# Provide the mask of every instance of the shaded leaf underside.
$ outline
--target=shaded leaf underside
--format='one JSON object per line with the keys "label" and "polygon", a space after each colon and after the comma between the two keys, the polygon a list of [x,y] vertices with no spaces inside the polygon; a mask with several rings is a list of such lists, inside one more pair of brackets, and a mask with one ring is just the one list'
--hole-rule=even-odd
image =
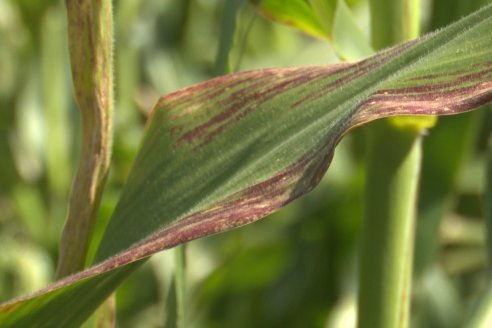
{"label": "shaded leaf underside", "polygon": [[[473,109],[492,100],[492,9],[488,7],[439,32],[382,52],[361,62],[314,67],[270,69],[245,72],[217,78],[163,97],[157,102],[148,123],[144,140],[127,183],[96,257],[100,264],[31,295],[0,306],[0,321],[6,326],[22,325],[27,328],[35,321],[38,327],[78,325],[147,257],[158,251],[201,237],[220,232],[255,221],[310,191],[319,181],[330,163],[334,148],[342,136],[352,128],[379,118],[397,115],[442,115],[458,113]],[[69,303],[71,309],[59,314],[61,304],[65,309]]]}

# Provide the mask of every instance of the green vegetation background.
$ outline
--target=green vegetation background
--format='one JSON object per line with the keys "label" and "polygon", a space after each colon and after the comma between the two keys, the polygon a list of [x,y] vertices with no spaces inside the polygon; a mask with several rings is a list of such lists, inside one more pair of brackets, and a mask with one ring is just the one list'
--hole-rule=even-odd
{"label": "green vegetation background", "polygon": [[[192,242],[187,248],[187,321],[190,327],[345,327],[353,319],[356,288],[357,250],[363,207],[364,159],[363,130],[356,130],[341,142],[327,175],[314,192],[261,222],[224,234]],[[79,143],[79,116],[72,95],[68,58],[65,15],[62,1],[2,0],[0,7],[0,302],[33,291],[52,282],[57,258],[57,244],[65,217],[68,194],[77,159]],[[439,119],[439,124],[427,133],[425,143],[416,244],[416,263],[412,310],[412,327],[453,327],[467,312],[483,286],[485,278],[485,230],[483,220],[484,159],[487,140],[492,130],[491,110],[481,110],[473,113]],[[103,198],[93,251],[115,204],[139,144],[147,113],[159,96],[215,76],[218,45],[223,31],[224,1],[204,0],[115,0],[115,71],[116,93],[114,146],[111,173]],[[240,8],[229,63],[232,70],[331,63],[338,61],[329,43],[310,38],[291,28],[273,23],[258,15],[251,4],[245,2]],[[167,251],[154,257],[117,291],[118,327],[164,327],[174,263],[173,251]],[[423,30],[433,30],[469,13],[487,1],[436,1],[423,1]],[[363,30],[368,31],[367,6],[363,0],[350,2]]]}

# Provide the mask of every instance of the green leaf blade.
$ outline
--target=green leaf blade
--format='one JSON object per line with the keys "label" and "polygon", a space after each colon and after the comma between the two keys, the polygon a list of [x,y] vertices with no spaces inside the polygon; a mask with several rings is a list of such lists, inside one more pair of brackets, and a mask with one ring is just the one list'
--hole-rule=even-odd
{"label": "green leaf blade", "polygon": [[[260,13],[268,18],[286,25],[291,26],[311,36],[322,39],[329,39],[330,35],[329,30],[325,29],[323,25],[318,18],[317,14],[308,2],[301,0],[292,0],[287,2],[280,0],[251,0],[252,3],[258,6]],[[331,17],[333,13],[327,13]]]}
{"label": "green leaf blade", "polygon": [[358,63],[316,67],[275,69],[245,72],[208,81],[161,98],[156,105],[147,126],[145,138],[124,191],[96,257],[100,264],[59,282],[33,295],[0,306],[0,322],[6,327],[15,327],[21,323],[28,327],[53,320],[49,324],[80,323],[129,274],[139,266],[142,260],[158,251],[255,221],[314,188],[328,166],[335,146],[342,136],[354,127],[382,117],[394,115],[442,115],[470,110],[492,100],[492,37],[488,31],[492,30],[492,6],[488,6],[475,14],[439,32],[416,41],[389,49]]}

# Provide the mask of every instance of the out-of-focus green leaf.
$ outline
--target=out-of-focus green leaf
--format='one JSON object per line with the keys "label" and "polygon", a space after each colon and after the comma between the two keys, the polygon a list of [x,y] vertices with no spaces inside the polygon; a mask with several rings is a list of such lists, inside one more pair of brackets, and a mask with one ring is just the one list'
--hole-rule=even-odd
{"label": "out-of-focus green leaf", "polygon": [[67,194],[70,185],[71,173],[70,148],[71,132],[69,127],[68,94],[69,83],[68,78],[68,64],[64,55],[67,44],[65,38],[66,24],[63,16],[59,14],[62,10],[48,9],[42,23],[41,28],[42,42],[41,57],[42,63],[41,68],[43,109],[46,119],[46,140],[47,144],[46,151],[46,167],[50,188],[56,196],[60,197]]}
{"label": "out-of-focus green leaf", "polygon": [[492,37],[489,32],[492,28],[492,6],[488,6],[448,28],[414,41],[389,49],[358,63],[314,67],[269,69],[245,72],[217,78],[165,96],[158,101],[151,114],[141,148],[119,203],[109,224],[96,257],[100,264],[60,281],[36,294],[3,304],[0,308],[0,321],[5,327],[17,326],[28,327],[77,326],[147,257],[158,251],[198,238],[228,230],[257,220],[312,190],[322,177],[331,160],[334,148],[342,136],[353,128],[379,118],[397,115],[439,115],[454,114],[473,109],[492,100]]}
{"label": "out-of-focus green leaf", "polygon": [[344,59],[349,61],[358,60],[365,58],[373,54],[374,52],[369,42],[368,38],[359,27],[349,9],[343,0],[339,0],[335,13],[332,32],[333,36],[332,40],[333,46],[336,50],[338,55]]}
{"label": "out-of-focus green leaf", "polygon": [[293,0],[289,1],[277,0],[251,0],[254,4],[258,5],[261,13],[265,16],[275,21],[294,27],[307,34],[322,39],[329,39],[329,32],[324,29],[312,7],[305,0]]}
{"label": "out-of-focus green leaf", "polygon": [[245,0],[230,0],[225,2],[221,22],[221,34],[217,54],[215,65],[215,73],[217,76],[232,72],[229,63],[229,53],[233,45],[234,35],[236,28],[236,17],[239,10],[243,4]]}
{"label": "out-of-focus green leaf", "polygon": [[[424,151],[418,213],[415,249],[415,273],[420,276],[429,265],[436,255],[440,241],[438,237],[438,231],[441,220],[445,214],[451,210],[454,200],[453,191],[456,187],[458,176],[465,162],[471,153],[475,144],[479,130],[479,124],[484,118],[483,113],[476,112],[453,118],[441,118],[438,125],[434,128],[424,144]],[[488,0],[473,0],[469,1],[451,0],[433,0],[432,7],[431,28],[436,29],[441,28],[453,21],[479,8],[485,4],[492,2]]]}
{"label": "out-of-focus green leaf", "polygon": [[458,0],[432,0],[432,8],[431,12],[432,16],[431,23],[432,21],[431,28],[436,29],[444,26],[459,18],[469,14],[481,7],[487,4],[491,3],[491,0],[470,0],[466,1]]}
{"label": "out-of-focus green leaf", "polygon": [[418,206],[418,215],[415,251],[415,271],[419,276],[430,265],[438,250],[439,245],[438,232],[441,219],[451,208],[453,204],[452,190],[455,186],[459,171],[472,149],[473,142],[478,131],[477,123],[481,112],[467,114],[453,118],[444,118],[439,120],[439,124],[434,128],[424,144],[424,153],[422,173],[422,180],[420,190],[421,195]]}
{"label": "out-of-focus green leaf", "polygon": [[335,14],[336,9],[339,2],[338,0],[308,0],[309,3],[325,32],[329,36],[331,36]]}
{"label": "out-of-focus green leaf", "polygon": [[486,153],[486,169],[484,203],[484,208],[486,239],[486,249],[487,269],[486,284],[477,303],[472,310],[467,322],[467,327],[472,328],[484,328],[492,325],[492,133],[488,137],[488,143]]}
{"label": "out-of-focus green leaf", "polygon": [[315,0],[305,1],[299,0],[293,1],[266,0],[262,1],[252,1],[258,5],[262,14],[275,21],[292,26],[305,33],[315,37],[331,41],[338,56],[346,60],[359,60],[369,56],[374,53],[369,43],[368,39],[361,30],[344,0]]}

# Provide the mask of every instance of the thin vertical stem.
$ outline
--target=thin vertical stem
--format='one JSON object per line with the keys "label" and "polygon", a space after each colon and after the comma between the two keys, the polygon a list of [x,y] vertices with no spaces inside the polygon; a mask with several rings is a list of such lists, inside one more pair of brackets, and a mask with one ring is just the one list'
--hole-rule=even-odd
{"label": "thin vertical stem", "polygon": [[370,0],[371,20],[371,41],[374,48],[378,50],[415,38],[419,35],[421,0]]}
{"label": "thin vertical stem", "polygon": [[177,328],[182,328],[186,327],[186,312],[185,312],[187,304],[186,303],[186,245],[180,245],[175,250],[175,274],[174,274],[176,294],[176,312],[177,316],[176,325]]}
{"label": "thin vertical stem", "polygon": [[68,23],[68,39],[75,96],[81,113],[82,121],[82,146],[78,168],[71,192],[67,220],[62,234],[60,246],[60,256],[57,271],[57,279],[83,269],[86,261],[86,257],[97,215],[100,200],[108,171],[110,159],[112,135],[113,80],[112,65],[113,30],[112,17],[112,1],[66,0],[66,4]]}
{"label": "thin vertical stem", "polygon": [[168,294],[168,297],[166,302],[167,314],[164,327],[169,327],[178,328],[187,327],[187,319],[186,310],[187,306],[186,295],[186,245],[182,245],[174,248],[174,256],[175,264],[173,277]]}

